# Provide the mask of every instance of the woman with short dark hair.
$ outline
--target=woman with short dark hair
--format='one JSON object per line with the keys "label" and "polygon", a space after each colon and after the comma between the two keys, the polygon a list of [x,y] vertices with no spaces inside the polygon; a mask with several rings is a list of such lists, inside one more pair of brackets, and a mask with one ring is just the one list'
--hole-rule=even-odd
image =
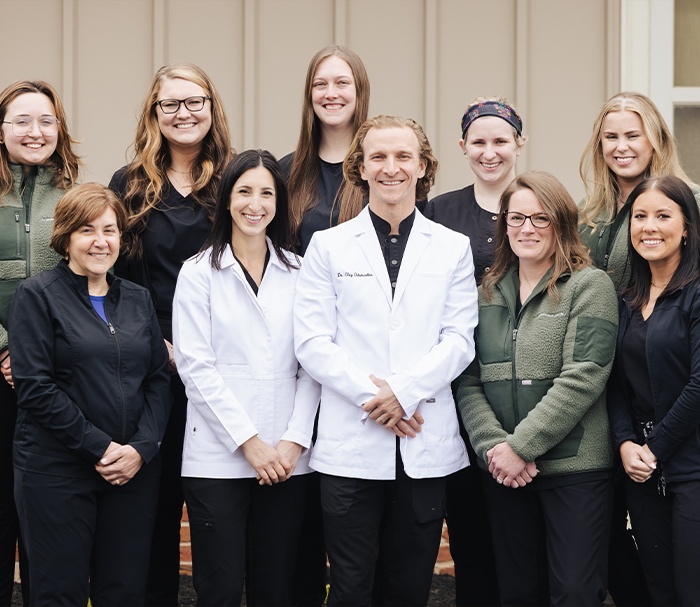
{"label": "woman with short dark hair", "polygon": [[75,187],[57,203],[50,246],[64,258],[56,267],[25,280],[17,289],[10,308],[12,367],[19,408],[14,445],[15,493],[32,582],[30,603],[34,605],[86,605],[89,597],[94,605],[143,605],[150,542],[157,499],[160,467],[159,450],[169,411],[167,354],[150,297],[146,289],[108,274],[119,253],[120,237],[126,223],[126,210],[111,190],[94,182]]}

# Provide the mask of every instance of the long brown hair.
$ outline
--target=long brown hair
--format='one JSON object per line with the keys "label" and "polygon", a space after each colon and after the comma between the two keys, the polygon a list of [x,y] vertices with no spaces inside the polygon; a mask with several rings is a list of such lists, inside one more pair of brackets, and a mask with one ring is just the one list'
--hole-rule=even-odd
{"label": "long brown hair", "polygon": [[[0,94],[0,122],[5,120],[8,105],[21,95],[29,93],[39,93],[44,95],[51,101],[59,123],[56,149],[47,162],[54,172],[52,186],[62,189],[70,189],[76,183],[81,165],[80,158],[73,152],[72,145],[77,143],[69,134],[66,114],[57,91],[48,83],[43,81],[29,81],[25,80],[13,83],[4,89]],[[3,144],[0,148],[0,199],[12,189],[12,175],[9,165],[9,156],[6,148]]]}
{"label": "long brown hair", "polygon": [[556,244],[552,260],[552,270],[548,285],[548,295],[557,300],[559,295],[555,284],[564,273],[576,271],[591,265],[588,249],[582,241],[578,229],[578,209],[569,193],[556,177],[544,171],[529,171],[518,176],[511,182],[502,195],[499,204],[499,216],[496,233],[496,246],[495,259],[490,271],[486,273],[482,283],[483,293],[487,300],[491,301],[492,291],[513,264],[518,263],[518,258],[511,248],[507,234],[506,213],[509,208],[510,199],[515,192],[525,189],[531,190],[537,198],[545,212],[550,217]]}
{"label": "long brown hair", "polygon": [[661,113],[650,98],[638,92],[621,92],[609,99],[603,106],[594,124],[591,138],[584,151],[580,162],[579,171],[586,189],[586,197],[581,213],[582,222],[594,229],[596,228],[595,219],[605,213],[607,223],[611,222],[616,214],[620,190],[615,173],[606,164],[602,150],[603,123],[607,115],[614,112],[630,111],[636,113],[640,118],[645,134],[653,148],[652,157],[643,177],[666,175],[674,175],[692,186],[692,182],[681,166],[675,141]]}
{"label": "long brown hair", "polygon": [[[356,104],[353,122],[353,128],[355,132],[367,118],[369,106],[370,84],[364,65],[359,56],[347,47],[332,45],[319,50],[312,58],[307,68],[302,109],[301,129],[290,172],[288,183],[291,223],[293,233],[298,233],[304,214],[318,203],[319,153],[321,134],[320,122],[314,111],[312,102],[313,80],[319,65],[330,56],[336,56],[344,60],[350,67],[354,80],[356,95]],[[336,201],[340,206],[340,222],[357,214],[362,207],[362,195],[354,188],[347,188],[344,184],[336,196]],[[350,217],[342,218],[352,212],[357,209]]]}
{"label": "long brown hair", "polygon": [[168,179],[166,173],[171,161],[168,144],[159,127],[155,105],[162,82],[168,79],[182,79],[199,85],[211,99],[212,122],[192,171],[194,182],[190,196],[212,214],[214,209],[218,182],[233,153],[228,123],[221,99],[211,80],[200,67],[190,64],[174,64],[161,67],[155,75],[145,100],[137,128],[134,146],[134,159],[127,169],[125,202],[130,213],[128,238],[126,249],[129,256],[139,255],[141,251],[140,233],[146,228],[149,214],[163,198]]}

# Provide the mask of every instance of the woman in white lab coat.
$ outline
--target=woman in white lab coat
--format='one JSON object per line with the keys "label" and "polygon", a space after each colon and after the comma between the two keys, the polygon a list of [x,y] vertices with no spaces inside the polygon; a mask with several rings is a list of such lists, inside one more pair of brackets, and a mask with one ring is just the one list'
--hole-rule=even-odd
{"label": "woman in white lab coat", "polygon": [[188,396],[188,404],[182,473],[191,529],[194,583],[200,606],[239,604],[245,576],[247,605],[287,605],[306,500],[305,485],[314,417],[321,390],[299,366],[294,354],[292,311],[300,259],[285,250],[291,241],[286,190],[278,163],[268,151],[249,150],[238,155],[227,168],[221,180],[212,232],[201,253],[184,263],[175,292],[173,324],[175,359]]}

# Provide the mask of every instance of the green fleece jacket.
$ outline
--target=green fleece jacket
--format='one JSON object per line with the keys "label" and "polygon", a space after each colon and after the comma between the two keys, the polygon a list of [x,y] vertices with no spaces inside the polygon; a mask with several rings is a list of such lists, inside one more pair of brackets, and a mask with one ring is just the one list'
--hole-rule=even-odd
{"label": "green fleece jacket", "polygon": [[557,283],[559,302],[548,296],[546,287],[550,274],[545,275],[516,315],[516,304],[519,287],[517,266],[513,266],[492,292],[492,301],[487,301],[479,287],[479,322],[476,332],[477,358],[456,381],[457,402],[466,428],[482,467],[486,469],[487,451],[505,440],[526,462],[535,461],[540,473],[547,476],[607,469],[612,466],[613,456],[605,399],[605,386],[612,367],[618,322],[617,299],[611,280],[603,271],[591,267],[560,277]]}
{"label": "green fleece jacket", "polygon": [[10,165],[13,179],[13,187],[0,201],[0,350],[4,349],[8,344],[7,327],[7,316],[9,305],[15,290],[23,279],[55,266],[59,257],[48,245],[50,240],[55,206],[58,200],[66,191],[50,184],[55,173],[49,168],[41,167],[27,176],[24,190],[20,192],[23,176],[23,167],[19,165]]}

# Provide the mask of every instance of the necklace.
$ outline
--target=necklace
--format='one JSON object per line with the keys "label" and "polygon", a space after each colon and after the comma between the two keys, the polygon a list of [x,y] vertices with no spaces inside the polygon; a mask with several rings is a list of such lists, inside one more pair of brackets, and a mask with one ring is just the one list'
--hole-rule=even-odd
{"label": "necklace", "polygon": [[[177,186],[184,189],[187,189],[192,187],[191,173],[187,172],[177,171],[173,169],[168,169],[168,173],[170,173],[170,176]],[[183,175],[188,175],[190,179],[181,179],[178,174]]]}
{"label": "necklace", "polygon": [[664,289],[668,284],[669,280],[661,285],[656,284],[652,279],[651,284],[651,285],[655,287],[660,289]]}

